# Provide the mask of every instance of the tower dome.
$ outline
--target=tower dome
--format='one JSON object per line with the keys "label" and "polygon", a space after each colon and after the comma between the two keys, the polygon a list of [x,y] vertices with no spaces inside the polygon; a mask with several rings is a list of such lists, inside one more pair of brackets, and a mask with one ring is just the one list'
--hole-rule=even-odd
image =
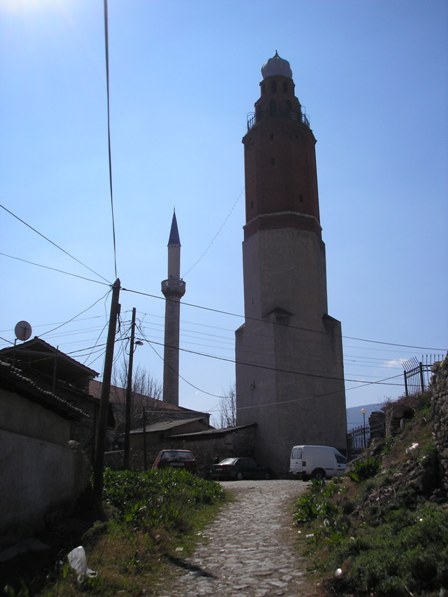
{"label": "tower dome", "polygon": [[273,76],[282,76],[292,78],[292,71],[290,65],[288,61],[280,57],[276,50],[274,57],[271,58],[262,66],[261,71],[263,79]]}

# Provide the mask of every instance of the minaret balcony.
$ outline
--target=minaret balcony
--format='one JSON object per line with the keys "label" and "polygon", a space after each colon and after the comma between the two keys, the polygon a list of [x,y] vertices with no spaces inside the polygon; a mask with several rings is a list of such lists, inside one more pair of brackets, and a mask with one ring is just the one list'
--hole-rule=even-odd
{"label": "minaret balcony", "polygon": [[310,128],[310,122],[308,117],[304,112],[299,113],[291,111],[291,112],[279,112],[275,114],[264,115],[261,110],[256,113],[252,112],[247,115],[247,131],[251,130],[256,124],[268,117],[269,119],[274,118],[283,118],[287,117],[292,120],[298,123],[298,124],[302,124]]}
{"label": "minaret balcony", "polygon": [[179,278],[170,278],[161,282],[161,290],[165,297],[181,297],[185,294],[186,286],[186,282]]}

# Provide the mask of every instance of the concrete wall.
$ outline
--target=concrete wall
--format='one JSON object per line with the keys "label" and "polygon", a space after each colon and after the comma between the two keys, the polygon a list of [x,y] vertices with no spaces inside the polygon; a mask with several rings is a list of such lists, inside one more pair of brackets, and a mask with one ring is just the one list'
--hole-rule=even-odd
{"label": "concrete wall", "polygon": [[70,437],[70,422],[51,411],[14,393],[0,389],[0,466],[2,487],[0,493],[0,548],[7,546],[44,528],[45,524],[73,508],[79,495],[89,485],[89,466],[82,452],[74,447],[70,448],[68,444]]}

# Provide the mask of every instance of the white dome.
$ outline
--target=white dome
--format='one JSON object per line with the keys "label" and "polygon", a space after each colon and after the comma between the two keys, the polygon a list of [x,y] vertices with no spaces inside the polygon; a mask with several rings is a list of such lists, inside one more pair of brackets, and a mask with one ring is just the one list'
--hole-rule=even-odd
{"label": "white dome", "polygon": [[273,76],[282,76],[292,78],[292,71],[290,65],[288,61],[281,58],[276,50],[275,56],[271,58],[262,66],[261,71],[263,79]]}

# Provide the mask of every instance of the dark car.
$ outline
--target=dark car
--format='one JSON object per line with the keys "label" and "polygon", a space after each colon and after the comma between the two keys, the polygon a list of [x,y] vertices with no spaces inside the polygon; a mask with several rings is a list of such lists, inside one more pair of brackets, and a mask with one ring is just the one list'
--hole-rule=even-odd
{"label": "dark car", "polygon": [[165,449],[159,452],[152,466],[153,469],[158,469],[171,467],[174,468],[187,470],[192,473],[197,473],[197,466],[196,459],[190,450]]}
{"label": "dark car", "polygon": [[221,480],[263,479],[269,479],[272,475],[270,469],[258,465],[254,459],[245,457],[238,457],[234,458],[227,458],[212,466],[212,468],[210,472],[212,479]]}

